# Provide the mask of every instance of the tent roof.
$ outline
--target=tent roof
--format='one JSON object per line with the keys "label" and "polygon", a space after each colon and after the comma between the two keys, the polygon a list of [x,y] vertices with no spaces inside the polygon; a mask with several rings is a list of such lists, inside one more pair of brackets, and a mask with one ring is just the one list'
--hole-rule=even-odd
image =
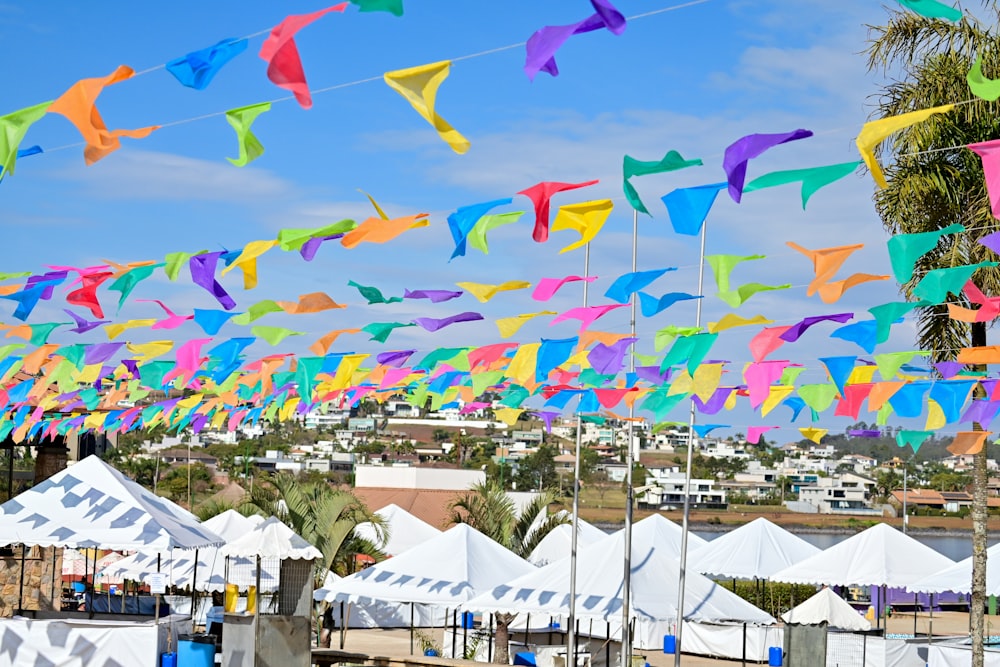
{"label": "tent roof", "polygon": [[[972,556],[912,583],[906,587],[909,592],[930,593],[938,593],[948,591],[958,593],[971,593]],[[1000,543],[987,549],[986,595],[1000,595]]]}
{"label": "tent roof", "polygon": [[932,549],[887,524],[880,523],[813,556],[773,574],[771,580],[792,583],[839,585],[883,585],[891,587],[905,587],[924,577],[953,565],[953,561]]}
{"label": "tent roof", "polygon": [[[131,555],[99,571],[98,578],[112,581],[127,580],[144,582],[149,575],[158,571],[168,575],[170,584],[181,587],[189,586],[194,575],[194,552],[164,553],[159,555],[155,552],[143,552]],[[200,591],[223,591],[226,582],[225,557],[219,556],[217,546],[198,550],[196,589]],[[202,525],[218,534],[226,541],[236,540],[251,531],[263,521],[262,517],[246,517],[234,510],[228,510],[205,521]],[[236,563],[230,562],[230,582],[245,586],[254,582],[255,578],[246,577],[240,578],[240,573],[256,565],[249,558]],[[271,573],[262,571],[261,585],[264,590],[270,590]]]}
{"label": "tent roof", "polygon": [[321,552],[276,517],[270,517],[243,536],[228,543],[219,549],[219,555],[224,556],[255,557],[300,560],[315,560],[323,557]]}
{"label": "tent roof", "polygon": [[395,504],[390,504],[374,512],[385,521],[388,535],[383,546],[374,525],[368,522],[358,524],[355,528],[356,535],[372,542],[388,555],[395,556],[441,533],[441,531],[427,523]]}
{"label": "tent roof", "polygon": [[392,558],[374,565],[340,580],[335,585],[317,590],[314,596],[317,600],[349,600],[362,597],[388,602],[412,602],[443,605],[453,605],[535,569],[531,564],[466,524],[458,524],[446,531]]}
{"label": "tent roof", "polygon": [[846,630],[861,631],[871,630],[871,623],[834,592],[832,589],[824,587],[817,593],[799,605],[781,615],[782,620],[787,623],[804,624],[816,624],[827,622],[830,627]]}
{"label": "tent roof", "polygon": [[[572,532],[571,522],[557,526],[542,539],[528,557],[528,561],[537,566],[542,566],[569,556],[571,550]],[[587,546],[608,536],[604,531],[579,518],[578,523],[578,549]],[[570,513],[565,513],[570,517]]]}
{"label": "tent roof", "polygon": [[0,505],[0,545],[21,543],[31,546],[53,546],[79,548],[93,547],[117,550],[140,551],[166,551],[172,548],[189,549],[221,544],[223,538],[200,524],[195,516],[167,499],[155,495],[128,478],[96,456],[90,456]]}
{"label": "tent roof", "polygon": [[704,574],[739,579],[766,579],[776,572],[821,552],[818,548],[764,518],[760,517],[715,539],[689,554],[688,558],[698,571]]}
{"label": "tent roof", "polygon": [[[639,619],[662,621],[676,620],[679,572],[677,538],[679,529],[661,515],[653,515],[635,524],[632,535],[631,572],[631,612]],[[607,619],[621,616],[623,580],[624,532],[620,531],[578,551],[576,592],[576,616],[580,618]],[[569,615],[569,561],[567,557],[490,590],[461,605],[466,609],[474,611],[526,612],[556,615]],[[733,621],[767,624],[775,623],[772,617],[700,574],[688,572],[686,576],[685,610],[684,617],[689,620],[712,622]]]}

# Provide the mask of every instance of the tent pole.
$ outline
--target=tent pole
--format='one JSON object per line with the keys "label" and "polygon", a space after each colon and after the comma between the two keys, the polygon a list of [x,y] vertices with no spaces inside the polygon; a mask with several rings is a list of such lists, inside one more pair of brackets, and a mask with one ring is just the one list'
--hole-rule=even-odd
{"label": "tent pole", "polygon": [[467,651],[467,638],[468,630],[466,618],[466,613],[472,613],[463,611],[462,614],[463,638],[463,653],[462,660],[466,659]]}
{"label": "tent pole", "polygon": [[18,609],[18,614],[23,616],[23,598],[24,578],[25,556],[25,552],[28,545],[22,544],[20,564],[20,579],[19,586]]}
{"label": "tent pole", "polygon": [[550,618],[548,634],[548,644],[552,646],[552,629],[554,621],[553,615],[552,617],[550,614]]}
{"label": "tent pole", "polygon": [[455,659],[457,637],[457,609],[452,611],[452,635],[451,658]]}
{"label": "tent pole", "polygon": [[745,621],[743,624],[743,630],[742,657],[742,663],[743,667],[746,667],[747,640],[747,624]]}
{"label": "tent pole", "polygon": [[191,600],[192,618],[195,618],[197,600],[196,587],[197,578],[198,558],[199,549],[198,551],[197,547],[194,551],[194,559],[193,572],[191,584]]}
{"label": "tent pole", "polygon": [[344,614],[345,604],[343,600],[340,603],[340,616],[341,620],[340,637],[340,649],[343,650],[345,643],[345,635],[347,623],[347,619]]}
{"label": "tent pole", "polygon": [[933,593],[931,593],[929,600],[930,611],[929,615],[928,636],[928,646],[932,643],[933,612],[934,602]]}
{"label": "tent pole", "polygon": [[414,607],[415,603],[411,601],[410,604],[410,654],[413,655],[414,653]]}
{"label": "tent pole", "polygon": [[610,621],[606,620],[606,630],[605,653],[605,663],[606,667],[611,667],[610,656],[610,638],[611,632]]}
{"label": "tent pole", "polygon": [[489,626],[488,653],[488,662],[492,663],[493,648],[494,634],[494,615],[491,611],[490,615]]}

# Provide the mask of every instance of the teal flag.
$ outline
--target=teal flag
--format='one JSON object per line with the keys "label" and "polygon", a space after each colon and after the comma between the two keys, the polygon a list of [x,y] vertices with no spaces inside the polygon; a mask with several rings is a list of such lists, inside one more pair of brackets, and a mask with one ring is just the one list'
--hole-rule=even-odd
{"label": "teal flag", "polygon": [[743,192],[748,192],[795,182],[801,182],[802,208],[806,208],[809,198],[820,189],[854,172],[863,163],[860,161],[849,162],[810,168],[771,172],[753,180],[743,188]]}

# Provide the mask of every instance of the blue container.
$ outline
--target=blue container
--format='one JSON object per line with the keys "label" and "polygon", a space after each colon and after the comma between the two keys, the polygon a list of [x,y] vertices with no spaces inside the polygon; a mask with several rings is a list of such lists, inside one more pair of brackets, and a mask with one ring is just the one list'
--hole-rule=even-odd
{"label": "blue container", "polygon": [[183,634],[178,636],[177,667],[214,667],[215,645],[214,637],[210,635],[189,635]]}
{"label": "blue container", "polygon": [[431,657],[436,657],[438,656],[438,652],[434,649],[426,649],[424,652],[424,656]]}
{"label": "blue container", "polygon": [[462,612],[461,621],[461,627],[466,629],[470,629],[474,628],[474,612]]}
{"label": "blue container", "polygon": [[783,649],[780,647],[769,647],[769,658],[768,663],[769,667],[782,667],[783,663]]}
{"label": "blue container", "polygon": [[663,642],[663,652],[666,654],[676,654],[676,636],[672,635],[664,635]]}
{"label": "blue container", "polygon": [[177,667],[177,653],[172,652],[161,654],[160,667]]}

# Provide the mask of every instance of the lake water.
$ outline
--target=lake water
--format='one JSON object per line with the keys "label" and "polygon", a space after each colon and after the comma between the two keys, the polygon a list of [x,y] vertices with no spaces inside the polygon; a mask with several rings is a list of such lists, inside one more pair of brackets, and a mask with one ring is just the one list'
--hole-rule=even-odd
{"label": "lake water", "polygon": [[[942,536],[919,534],[910,535],[918,541],[934,549],[943,555],[956,561],[962,560],[971,556],[972,552],[971,536]],[[799,537],[819,548],[824,550],[852,536],[852,534],[824,533],[798,533],[791,531]],[[696,535],[710,541],[724,534],[723,532],[691,531]],[[995,545],[1000,539],[994,537],[988,540],[989,547]]]}

